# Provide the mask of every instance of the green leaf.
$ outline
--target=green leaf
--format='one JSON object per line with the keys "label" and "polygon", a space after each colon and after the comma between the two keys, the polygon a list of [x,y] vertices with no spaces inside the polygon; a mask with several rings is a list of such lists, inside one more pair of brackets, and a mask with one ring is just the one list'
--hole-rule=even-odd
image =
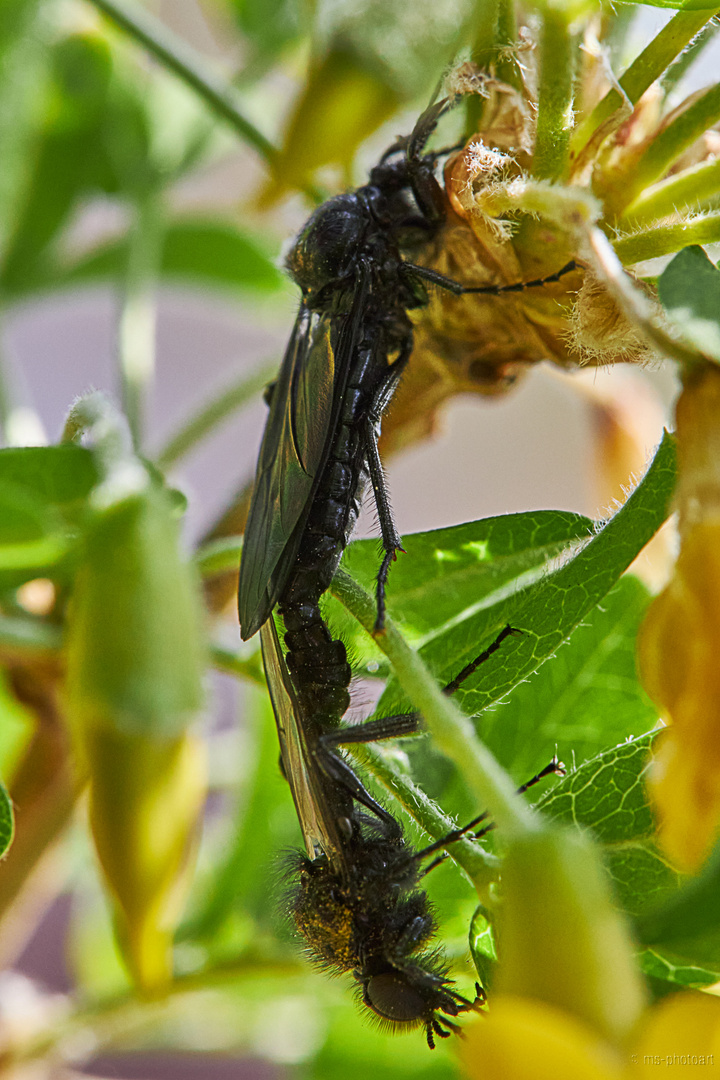
{"label": "green leaf", "polygon": [[537,807],[554,820],[592,830],[603,851],[604,861],[615,887],[616,896],[624,909],[632,913],[640,911],[675,887],[680,877],[655,845],[655,826],[644,788],[644,778],[655,733],[651,732],[607,750],[571,773],[538,802]]}
{"label": "green leaf", "polygon": [[0,582],[2,578],[2,571],[29,570],[44,568],[57,562],[65,553],[67,549],[60,522],[44,503],[22,487],[0,482]]}
{"label": "green leaf", "polygon": [[[720,890],[720,842],[699,876],[694,878],[650,910],[645,910],[635,922],[636,935],[642,944],[649,946],[653,953],[669,959],[676,966],[696,968],[710,968],[714,974],[714,982],[720,975],[720,906],[717,901]],[[686,971],[682,980],[687,983],[689,976]],[[698,975],[695,971],[693,977],[697,985]]]}
{"label": "green leaf", "polygon": [[14,835],[14,818],[11,801],[4,785],[0,784],[0,858],[6,853],[12,842]]}
{"label": "green leaf", "polygon": [[[483,741],[520,783],[540,770],[556,751],[562,759],[579,763],[629,736],[638,736],[652,727],[658,712],[638,682],[635,660],[635,639],[649,601],[649,593],[638,579],[626,574],[583,621],[549,663],[545,664],[528,680],[519,684],[502,705],[484,712],[478,724]],[[471,689],[464,699],[464,707],[476,711],[476,703]]]}
{"label": "green leaf", "polygon": [[[419,641],[445,624],[492,602],[487,598],[509,595],[545,574],[551,561],[574,542],[585,540],[592,534],[593,522],[584,516],[562,511],[533,511],[528,513],[503,515],[446,528],[413,534],[403,538],[405,551],[391,569],[387,592],[390,614],[402,625],[403,633],[413,642]],[[374,592],[379,563],[378,544],[376,540],[361,540],[350,543],[343,556],[341,566],[369,591]],[[379,655],[340,603],[332,598],[325,598],[324,605],[332,626],[350,646],[353,656],[361,662]]]}
{"label": "green leaf", "polygon": [[[621,509],[566,564],[544,576],[541,580],[486,606],[479,597],[474,610],[465,603],[466,613],[448,624],[421,652],[442,683],[448,683],[492,641],[506,624],[523,632],[508,639],[457,692],[463,711],[477,713],[504,698],[506,694],[548,659],[609,591],[667,517],[675,483],[675,442],[667,432],[646,475]],[[378,709],[379,715],[408,710],[398,708],[399,696],[395,683],[391,680]]]}
{"label": "green leaf", "polygon": [[297,0],[230,0],[229,5],[245,37],[256,53],[256,67],[258,62],[265,66],[286,46],[300,35],[302,7]]}
{"label": "green leaf", "polygon": [[483,905],[478,905],[472,919],[469,934],[469,940],[470,948],[481,986],[487,989],[491,984],[495,965],[498,959],[492,920]]}
{"label": "green leaf", "polygon": [[[549,561],[575,541],[587,540],[593,533],[594,522],[581,515],[559,511],[533,511],[489,518],[456,526],[413,534],[403,539],[406,556],[400,555],[391,570],[387,590],[388,607],[393,617],[410,636],[426,635],[498,591],[513,591],[538,579],[546,572]],[[342,567],[368,590],[373,590],[378,568],[378,543],[374,539],[351,543],[343,556]]]}
{"label": "green leaf", "polygon": [[52,447],[7,448],[0,451],[0,588],[13,588],[34,577],[49,576],[56,578],[61,571],[58,565],[69,549],[73,537],[69,529],[78,513],[82,513],[84,502],[97,481],[97,474],[90,452],[78,446],[63,445]]}
{"label": "green leaf", "polygon": [[14,231],[0,277],[3,290],[12,296],[34,287],[47,274],[46,255],[48,248],[68,219],[81,193],[98,183],[99,174],[108,172],[101,128],[110,71],[109,53],[106,44],[96,37],[77,35],[60,42],[53,52],[55,80],[56,108],[50,111],[39,147],[33,173],[27,188],[22,212],[16,216]]}
{"label": "green leaf", "polygon": [[635,916],[635,937],[648,946],[639,957],[645,975],[681,986],[706,986],[720,979],[720,920],[717,908],[717,863],[705,877],[679,889],[682,878],[667,861],[655,842],[654,822],[644,787],[644,775],[648,767],[649,753],[657,732],[652,732],[608,750],[569,775],[539,801],[538,808],[555,820],[591,829],[601,847],[605,864],[613,882],[616,896],[624,910]]}
{"label": "green leaf", "polygon": [[8,448],[0,450],[0,482],[21,486],[34,493],[47,505],[61,507],[85,499],[98,481],[97,469],[90,451],[74,444],[63,444],[58,446],[40,447]]}
{"label": "green leaf", "polygon": [[[236,288],[268,292],[278,289],[284,281],[283,276],[260,246],[227,221],[185,220],[170,224],[165,231],[159,272],[164,278],[194,281],[217,287]],[[128,240],[124,238],[101,248],[67,269],[61,270],[52,283],[53,287],[105,279],[118,279],[125,270],[128,256]]]}
{"label": "green leaf", "polygon": [[40,126],[46,87],[47,55],[39,28],[41,5],[37,0],[5,0],[0,6],[0,98],[2,105],[0,112],[0,158],[2,165],[0,172],[0,266],[5,258],[6,248],[19,214],[28,174],[32,168],[32,154]]}
{"label": "green leaf", "polygon": [[720,977],[720,965],[713,970],[690,964],[683,963],[680,959],[673,958],[668,955],[649,949],[642,952],[638,958],[641,969],[651,980],[663,980],[670,984],[668,992],[672,992],[675,986],[690,988],[700,988],[709,986],[717,982]]}
{"label": "green leaf", "polygon": [[677,326],[685,338],[706,354],[720,361],[720,271],[711,261],[701,247],[693,246],[680,251],[671,261],[658,279],[658,291],[660,299],[671,322]]}

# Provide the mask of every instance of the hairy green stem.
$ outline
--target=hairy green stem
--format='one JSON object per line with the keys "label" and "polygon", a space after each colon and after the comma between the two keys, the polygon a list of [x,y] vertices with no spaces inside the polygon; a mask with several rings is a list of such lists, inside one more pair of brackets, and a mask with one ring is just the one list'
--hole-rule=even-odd
{"label": "hairy green stem", "polygon": [[277,368],[277,362],[270,366],[264,367],[249,376],[245,374],[235,382],[226,387],[186,422],[168,441],[156,458],[157,465],[163,470],[170,468],[230,415],[255,397],[271,379]]}
{"label": "hairy green stem", "polygon": [[583,122],[574,130],[571,141],[572,158],[577,159],[592,137],[625,103],[633,107],[650,85],[661,77],[673,59],[679,55],[720,8],[712,10],[683,12],[676,14],[645,48],[621,76],[617,88],[610,89]]}
{"label": "hairy green stem", "polygon": [[389,619],[381,633],[373,630],[376,612],[374,600],[345,572],[337,571],[330,590],[373,637],[377,645],[388,657],[405,692],[421,714],[439,749],[455,763],[481,806],[487,807],[492,820],[507,834],[519,835],[531,831],[535,826],[534,814],[517,795],[512,780],[478,738],[471,723],[442,691],[416,652],[410,648]]}
{"label": "hairy green stem", "polygon": [[499,6],[497,31],[498,49],[496,67],[496,74],[498,78],[518,90],[522,90],[523,82],[515,54],[517,46],[518,32],[514,0],[500,0]]}
{"label": "hairy green stem", "polygon": [[62,437],[63,442],[78,442],[85,434],[88,438],[102,481],[91,497],[94,504],[106,506],[144,490],[150,482],[147,470],[135,456],[130,429],[125,417],[102,392],[95,391],[77,400],[71,408],[67,417]]}
{"label": "hairy green stem", "polygon": [[[706,24],[694,37],[673,63],[669,65],[660,80],[663,91],[668,94],[675,88],[693,63],[697,60],[700,54],[711,42],[720,29],[720,23],[715,13]],[[695,14],[691,12],[687,14]]]}
{"label": "hairy green stem", "polygon": [[688,221],[662,225],[613,240],[613,250],[623,265],[630,266],[640,262],[674,253],[689,245],[714,243],[720,241],[720,211],[693,218]]}
{"label": "hairy green stem", "polygon": [[666,356],[683,364],[702,362],[708,359],[694,347],[670,335],[661,322],[659,313],[642,290],[626,274],[616,253],[604,233],[597,227],[592,227],[588,232],[583,256],[589,263],[595,275],[607,287],[608,291],[630,322],[649,344]]}
{"label": "hairy green stem", "polygon": [[145,47],[167,68],[172,71],[199,94],[212,109],[232,126],[241,137],[258,152],[265,161],[272,163],[277,155],[276,147],[243,115],[240,96],[231,85],[215,76],[208,68],[206,61],[158,20],[138,7],[129,5],[122,0],[89,0],[128,34]]}
{"label": "hairy green stem", "polygon": [[563,5],[549,0],[542,5],[543,24],[540,39],[540,62],[536,141],[532,172],[535,179],[558,180],[566,174],[569,156],[569,143],[573,120],[573,90],[575,47],[569,24],[569,14]]}
{"label": "hairy green stem", "polygon": [[620,227],[643,225],[674,214],[690,211],[720,195],[720,160],[711,159],[671,176],[644,190],[626,210],[620,220]]}
{"label": "hairy green stem", "polygon": [[487,69],[495,62],[496,56],[500,10],[500,0],[486,0],[481,4],[475,5],[474,14],[474,38],[472,52],[474,62],[482,69]]}

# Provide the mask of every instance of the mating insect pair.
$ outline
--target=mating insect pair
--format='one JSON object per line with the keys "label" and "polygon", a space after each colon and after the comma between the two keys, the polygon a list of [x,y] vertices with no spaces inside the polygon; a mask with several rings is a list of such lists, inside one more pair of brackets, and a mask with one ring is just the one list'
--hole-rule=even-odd
{"label": "mating insect pair", "polygon": [[[456,1027],[448,1018],[475,1006],[456,992],[436,951],[426,951],[436,927],[427,896],[419,887],[422,860],[456,838],[454,834],[418,853],[406,845],[399,822],[373,799],[338,748],[341,744],[411,733],[420,726],[417,716],[353,729],[339,729],[350,700],[351,673],[343,643],[333,638],[318,605],[331,581],[358,516],[361,496],[368,477],[372,483],[384,552],[377,580],[377,623],[383,625],[387,571],[402,544],[391,513],[377,446],[381,420],[411,355],[414,334],[409,312],[428,303],[426,282],[456,294],[500,294],[555,281],[575,266],[572,262],[545,280],[499,287],[462,285],[411,261],[440,231],[445,219],[443,195],[435,174],[437,156],[423,150],[448,102],[427,109],[408,138],[399,141],[371,172],[368,185],[329,200],[312,215],[288,257],[288,269],[302,291],[302,302],[273,393],[259,458],[240,571],[239,616],[244,640],[261,629],[264,662],[276,716],[283,768],[293,795],[308,855],[298,858],[299,883],[290,901],[295,921],[316,961],[335,971],[353,971],[365,1004],[392,1027],[424,1025],[430,1047]],[[272,612],[283,617],[286,652],[281,649]]]}
{"label": "mating insect pair", "polygon": [[[361,1000],[392,1031],[423,1025],[429,1047],[435,1047],[435,1035],[444,1039],[459,1028],[450,1018],[480,1006],[486,998],[476,983],[476,999],[469,1001],[455,990],[438,948],[427,950],[437,930],[434,912],[420,881],[444,859],[449,846],[481,825],[478,837],[490,830],[486,813],[416,852],[406,841],[400,823],[374,800],[338,749],[343,745],[414,734],[421,730],[421,718],[416,712],[349,727],[322,730],[314,716],[306,714],[287,669],[273,617],[260,629],[263,655],[280,741],[283,767],[292,792],[306,844],[307,856],[298,853],[291,863],[297,878],[288,895],[288,907],[314,962],[333,973],[351,973],[360,987]],[[490,646],[445,689],[451,693],[496,650],[512,630],[507,626]],[[565,772],[557,758],[519,790],[523,791],[547,775]]]}

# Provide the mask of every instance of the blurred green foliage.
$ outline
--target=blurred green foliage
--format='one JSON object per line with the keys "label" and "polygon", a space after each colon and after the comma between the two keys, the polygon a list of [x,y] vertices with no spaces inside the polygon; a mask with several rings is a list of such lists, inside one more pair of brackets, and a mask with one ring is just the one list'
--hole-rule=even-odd
{"label": "blurred green foliage", "polygon": [[[60,445],[0,449],[0,757],[10,791],[0,793],[0,919],[26,902],[22,887],[47,850],[60,839],[63,866],[49,892],[71,892],[74,910],[68,953],[78,992],[61,1020],[51,1020],[39,1043],[4,1046],[10,1069],[14,1054],[62,1053],[78,1032],[103,1049],[166,1048],[259,1055],[314,1076],[445,1078],[455,1074],[452,1047],[429,1054],[417,1031],[391,1040],[360,1017],[344,982],[330,982],[307,965],[283,911],[283,852],[300,844],[291,798],[277,766],[276,734],[266,699],[248,684],[241,726],[222,732],[201,720],[201,662],[217,643],[220,603],[200,615],[195,578],[177,542],[177,524],[185,504],[143,454],[146,433],[101,404],[99,414],[71,421]],[[520,78],[511,4],[472,0],[317,2],[292,0],[209,0],[202,10],[226,53],[226,78],[142,10],[120,3],[1,0],[0,10],[0,300],[2,310],[51,291],[111,283],[126,300],[120,318],[133,319],[132,301],[174,281],[271,301],[286,288],[276,264],[284,232],[273,211],[283,195],[352,183],[361,146],[386,122],[419,112],[455,58],[482,57],[512,83]],[[638,919],[646,973],[671,984],[703,986],[720,977],[720,913],[713,903],[717,862],[690,893],[658,852],[641,782],[655,714],[634,673],[633,642],[649,599],[645,586],[624,571],[667,517],[676,474],[671,438],[621,512],[601,527],[579,515],[550,510],[485,520],[406,538],[407,553],[390,575],[389,610],[437,677],[448,681],[508,622],[525,630],[463,687],[457,699],[485,743],[518,784],[558,754],[576,769],[539,799],[550,820],[580,824],[595,834],[622,907]],[[427,883],[462,992],[469,992],[478,972],[491,982],[495,951],[491,927],[467,879],[448,862]],[[717,267],[695,249],[682,253],[659,280],[661,301],[699,345],[718,355]],[[266,175],[220,209],[191,214],[178,205],[177,187],[229,153],[239,133],[265,159]],[[455,767],[423,737],[384,754],[388,768],[416,780],[447,812],[469,817],[479,810]],[[334,596],[325,608],[368,678],[388,677],[388,663]],[[100,198],[123,210],[117,233],[80,249],[72,233],[86,208]],[[188,750],[199,731],[208,739],[210,802],[194,879],[187,876],[202,785],[200,757]],[[626,11],[596,8],[616,71],[623,71]],[[347,550],[343,567],[369,589],[377,571],[376,543],[358,542]],[[139,1007],[127,968],[153,993],[171,978],[170,937],[175,928],[174,983],[169,998]],[[94,844],[81,816],[68,821],[87,780],[91,787]],[[671,916],[646,913],[660,899],[675,906],[690,928],[680,935]],[[408,706],[391,677],[378,712]],[[9,443],[17,402],[1,391],[0,406]],[[257,658],[238,650],[233,670],[257,673]],[[172,909],[160,943],[141,936]],[[221,561],[202,564],[207,586],[222,573]],[[398,810],[413,840],[425,836],[403,808]],[[118,382],[129,395],[121,334]],[[142,229],[150,205],[155,236]],[[13,799],[19,809],[17,838],[13,838]],[[709,10],[700,3],[655,5]],[[32,794],[32,773],[45,779]],[[98,11],[130,17],[106,21]]]}

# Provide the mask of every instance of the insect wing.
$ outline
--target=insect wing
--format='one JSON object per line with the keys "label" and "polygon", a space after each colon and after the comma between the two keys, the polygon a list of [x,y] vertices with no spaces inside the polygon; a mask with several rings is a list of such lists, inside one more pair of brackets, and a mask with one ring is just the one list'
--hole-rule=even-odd
{"label": "insect wing", "polygon": [[335,360],[331,319],[315,316],[304,305],[299,312],[274,391],[260,452],[241,561],[238,601],[241,636],[247,641],[266,620],[280,596],[299,544],[302,528],[296,528],[308,513],[316,479],[329,449],[333,427],[335,388]]}
{"label": "insect wing", "polygon": [[283,765],[290,788],[309,857],[315,859],[320,848],[334,864],[344,865],[342,842],[338,832],[337,818],[333,811],[323,777],[312,755],[302,721],[301,707],[294,690],[281,648],[274,619],[270,617],[262,626],[260,632],[263,661],[277,727]]}

